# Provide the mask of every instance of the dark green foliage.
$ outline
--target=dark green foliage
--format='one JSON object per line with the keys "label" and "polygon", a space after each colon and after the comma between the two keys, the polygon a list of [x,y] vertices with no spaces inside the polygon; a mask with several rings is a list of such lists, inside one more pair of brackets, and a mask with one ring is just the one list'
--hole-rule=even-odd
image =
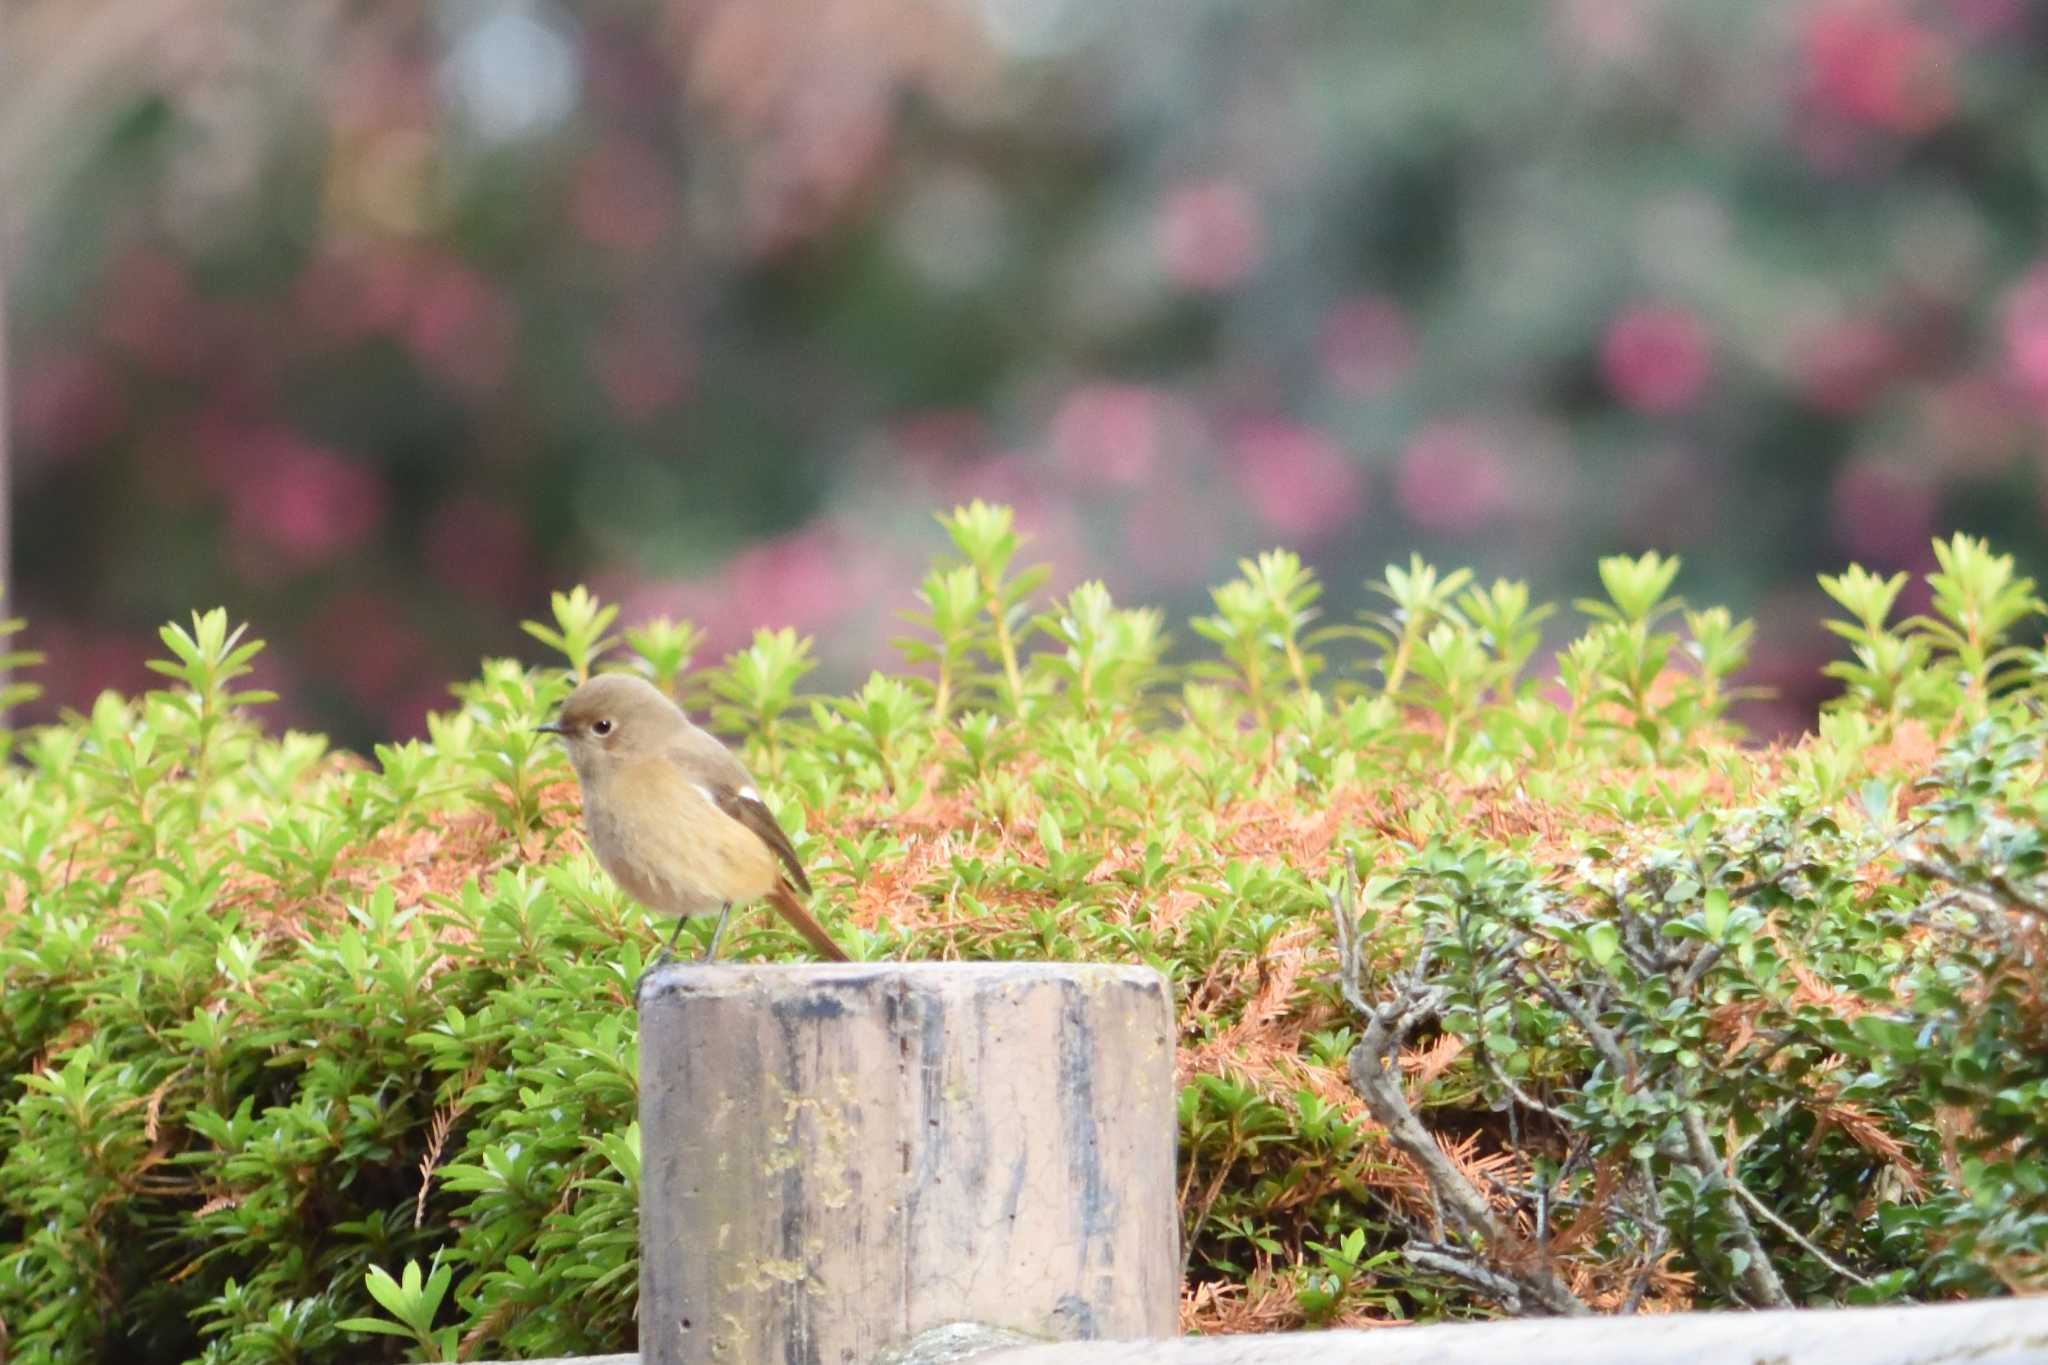
{"label": "dark green foliage", "polygon": [[[1182,1167],[1192,1324],[1213,1330],[1491,1314],[1497,1300],[1413,1256],[1433,1236],[1430,1194],[1345,1083],[1361,1020],[1340,994],[1332,898],[1364,941],[1357,990],[1377,1000],[1418,968],[1436,1003],[1406,1057],[1416,1109],[1528,1244],[1572,1271],[1593,1305],[1755,1302],[1772,1281],[1797,1302],[1942,1297],[2040,1285],[2048,1249],[2048,1012],[2039,969],[2048,914],[2040,654],[2013,635],[2038,604],[2007,563],[1967,540],[1945,545],[1932,618],[1888,625],[1895,588],[1854,571],[1831,583],[1856,660],[1819,737],[1782,754],[1739,748],[1723,718],[1746,627],[1673,599],[1674,560],[1612,560],[1552,690],[1526,676],[1543,612],[1520,587],[1409,565],[1380,585],[1392,608],[1351,628],[1318,621],[1316,581],[1286,553],[1250,560],[1194,628],[1217,652],[1183,672],[1164,664],[1165,622],[1090,585],[1040,601],[1004,509],[972,507],[947,520],[962,562],[925,580],[921,677],[877,675],[850,697],[804,696],[808,642],[774,631],[717,667],[683,675],[698,634],[666,621],[624,630],[625,657],[608,657],[611,611],[577,592],[536,633],[570,670],[491,662],[419,741],[353,759],[306,735],[264,736],[238,683],[255,649],[215,611],[164,633],[171,687],[16,736],[0,799],[0,1313],[11,1361],[203,1359],[225,1365],[591,1352],[631,1348],[637,1249],[636,1037],[629,995],[658,932],[582,850],[565,761],[533,731],[577,674],[624,665],[672,685],[742,744],[819,885],[819,912],[860,956],[1078,958],[1149,962],[1173,981],[1182,1020]],[[745,958],[793,952],[787,932],[750,915],[728,941]]]}

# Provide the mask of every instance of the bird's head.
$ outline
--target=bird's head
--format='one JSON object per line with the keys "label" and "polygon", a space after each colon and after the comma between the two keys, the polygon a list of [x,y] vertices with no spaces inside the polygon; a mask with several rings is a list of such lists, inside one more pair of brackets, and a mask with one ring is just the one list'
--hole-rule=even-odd
{"label": "bird's head", "polygon": [[688,721],[679,708],[650,683],[631,674],[597,674],[577,687],[564,702],[555,720],[535,728],[561,737],[580,780],[587,781],[612,766],[643,754],[661,752]]}

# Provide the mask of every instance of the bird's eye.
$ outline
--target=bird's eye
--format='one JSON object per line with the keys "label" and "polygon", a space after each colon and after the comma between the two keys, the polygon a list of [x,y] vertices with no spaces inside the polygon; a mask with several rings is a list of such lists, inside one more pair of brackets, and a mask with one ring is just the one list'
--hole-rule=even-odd
{"label": "bird's eye", "polygon": [[602,737],[610,734],[613,728],[613,722],[608,719],[600,719],[592,723],[592,732],[596,735]]}

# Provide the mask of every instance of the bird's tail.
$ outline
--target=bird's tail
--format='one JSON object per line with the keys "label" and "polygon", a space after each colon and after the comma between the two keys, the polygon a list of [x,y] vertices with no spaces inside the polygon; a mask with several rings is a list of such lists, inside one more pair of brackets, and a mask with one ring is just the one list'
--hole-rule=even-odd
{"label": "bird's tail", "polygon": [[774,908],[813,948],[823,959],[842,962],[850,961],[848,954],[841,948],[826,930],[797,899],[787,884],[779,884],[766,898]]}

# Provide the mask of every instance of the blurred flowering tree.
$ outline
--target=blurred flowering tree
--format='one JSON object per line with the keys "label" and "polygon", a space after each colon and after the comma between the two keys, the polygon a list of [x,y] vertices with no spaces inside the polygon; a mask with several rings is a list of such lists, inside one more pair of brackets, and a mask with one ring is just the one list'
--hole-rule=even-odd
{"label": "blurred flowering tree", "polygon": [[[47,652],[53,702],[134,681],[155,621],[221,599],[275,640],[279,691],[353,737],[404,728],[480,650],[510,650],[545,586],[590,577],[629,610],[691,615],[721,648],[758,622],[816,630],[842,669],[871,658],[933,540],[928,510],[974,494],[1010,500],[1060,570],[1181,605],[1247,548],[1291,544],[1361,605],[1360,583],[1413,549],[1567,593],[1598,551],[1654,545],[1686,555],[1688,590],[1760,611],[1765,682],[1815,676],[1813,573],[1845,562],[1924,570],[1932,534],[1955,525],[2039,547],[2041,422],[2048,400],[2044,18],[2031,0],[1559,0],[1531,6],[1038,0],[325,0],[18,0],[8,8],[0,167],[10,238],[18,598]],[[1752,718],[1765,730],[1804,719],[1794,692]]]}

